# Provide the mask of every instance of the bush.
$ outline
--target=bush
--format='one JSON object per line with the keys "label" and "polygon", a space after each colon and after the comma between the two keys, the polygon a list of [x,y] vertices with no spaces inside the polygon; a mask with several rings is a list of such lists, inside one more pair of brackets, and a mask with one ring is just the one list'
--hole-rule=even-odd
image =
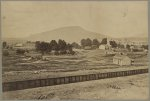
{"label": "bush", "polygon": [[67,54],[66,50],[62,51],[60,51],[61,56],[63,54]]}
{"label": "bush", "polygon": [[3,54],[2,52],[3,56],[8,56],[9,54],[8,50],[3,50]]}
{"label": "bush", "polygon": [[70,54],[73,55],[76,53],[73,51],[71,51]]}
{"label": "bush", "polygon": [[59,53],[60,52],[56,51],[55,50],[54,55],[59,55]]}
{"label": "bush", "polygon": [[16,52],[18,54],[24,54],[25,52],[25,50],[21,49],[17,49]]}

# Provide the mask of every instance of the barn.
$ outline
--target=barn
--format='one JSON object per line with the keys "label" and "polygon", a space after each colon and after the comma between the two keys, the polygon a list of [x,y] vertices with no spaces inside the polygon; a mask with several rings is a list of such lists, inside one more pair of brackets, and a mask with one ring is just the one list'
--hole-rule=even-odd
{"label": "barn", "polygon": [[130,58],[128,56],[121,54],[116,54],[113,58],[113,63],[121,66],[126,65],[131,65],[131,61],[132,62]]}

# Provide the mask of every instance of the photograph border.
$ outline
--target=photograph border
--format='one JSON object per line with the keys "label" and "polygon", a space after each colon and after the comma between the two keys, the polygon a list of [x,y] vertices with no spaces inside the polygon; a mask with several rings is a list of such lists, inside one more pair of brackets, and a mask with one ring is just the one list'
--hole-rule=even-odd
{"label": "photograph border", "polygon": [[[0,49],[0,75],[1,73],[0,78],[0,83],[1,81],[0,86],[0,100],[4,100],[2,98],[3,91],[2,93],[2,22],[1,24],[2,20],[1,7],[1,2],[14,1],[20,1],[18,2],[23,1],[36,1],[34,2],[39,1],[40,3],[40,1],[44,2],[42,1],[46,1],[53,2],[51,1],[63,2],[63,1],[65,2],[70,1],[68,2],[72,1],[76,1],[74,2],[79,1],[77,2],[84,1],[91,2],[96,1],[100,1],[98,2],[104,1],[106,2],[109,1],[107,2],[112,1],[147,1],[148,3],[148,13],[147,11],[148,15],[148,45],[150,48],[150,38],[149,40],[150,34],[150,29],[149,27],[150,23],[150,19],[149,21],[150,17],[150,0],[4,0],[0,0],[0,44],[1,42]],[[149,98],[146,100],[121,100],[123,99],[117,100],[102,100],[105,101],[149,101],[150,99],[150,79],[149,81]],[[149,71],[150,61],[150,49],[148,49],[148,61],[149,59],[148,69]],[[97,100],[67,100],[68,101],[99,101]],[[34,100],[24,100],[27,101],[36,101]],[[150,78],[150,74],[148,71],[149,78]],[[22,100],[18,100],[16,101],[20,101]],[[46,100],[44,101],[48,101],[50,100]],[[62,100],[62,101],[66,101],[66,100]]]}

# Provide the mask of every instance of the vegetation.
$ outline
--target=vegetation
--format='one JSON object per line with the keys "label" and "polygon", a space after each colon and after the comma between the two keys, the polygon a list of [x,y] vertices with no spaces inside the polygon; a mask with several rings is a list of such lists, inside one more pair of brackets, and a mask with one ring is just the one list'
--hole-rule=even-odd
{"label": "vegetation", "polygon": [[107,38],[103,38],[101,42],[101,44],[107,44]]}
{"label": "vegetation", "polygon": [[148,50],[148,45],[142,45],[142,49],[143,48]]}
{"label": "vegetation", "polygon": [[126,47],[129,51],[131,50],[130,47],[131,46],[127,44]]}
{"label": "vegetation", "polygon": [[118,46],[116,42],[114,41],[110,41],[110,46],[111,44],[112,48],[116,48]]}
{"label": "vegetation", "polygon": [[9,54],[8,50],[3,50],[2,52],[3,56],[8,56]]}
{"label": "vegetation", "polygon": [[36,46],[36,51],[38,51],[42,53],[43,54],[48,53],[54,51],[55,56],[56,55],[65,54],[72,54],[73,55],[75,53],[72,49],[72,45],[68,43],[67,43],[63,40],[59,39],[58,42],[55,40],[51,40],[51,42],[50,43],[46,42],[44,42],[36,41],[35,48]]}
{"label": "vegetation", "polygon": [[7,44],[4,40],[3,44],[3,48],[6,48],[7,46]]}
{"label": "vegetation", "polygon": [[23,49],[17,49],[16,52],[17,54],[22,55],[27,51]]}
{"label": "vegetation", "polygon": [[89,47],[96,46],[98,49],[98,47],[100,44],[100,42],[96,39],[90,40],[92,39],[88,38],[86,39],[82,39],[81,41],[81,45],[83,48],[87,46],[91,46]]}
{"label": "vegetation", "polygon": [[70,45],[74,48],[78,49],[82,48],[81,47],[78,43],[74,42]]}

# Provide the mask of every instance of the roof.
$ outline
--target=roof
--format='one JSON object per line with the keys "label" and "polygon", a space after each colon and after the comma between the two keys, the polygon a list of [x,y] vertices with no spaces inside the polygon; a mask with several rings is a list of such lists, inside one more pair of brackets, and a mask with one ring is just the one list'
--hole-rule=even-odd
{"label": "roof", "polygon": [[113,58],[119,59],[123,59],[126,58],[130,59],[128,56],[119,54],[116,54]]}
{"label": "roof", "polygon": [[22,47],[24,45],[21,43],[19,43],[14,46],[18,47]]}

